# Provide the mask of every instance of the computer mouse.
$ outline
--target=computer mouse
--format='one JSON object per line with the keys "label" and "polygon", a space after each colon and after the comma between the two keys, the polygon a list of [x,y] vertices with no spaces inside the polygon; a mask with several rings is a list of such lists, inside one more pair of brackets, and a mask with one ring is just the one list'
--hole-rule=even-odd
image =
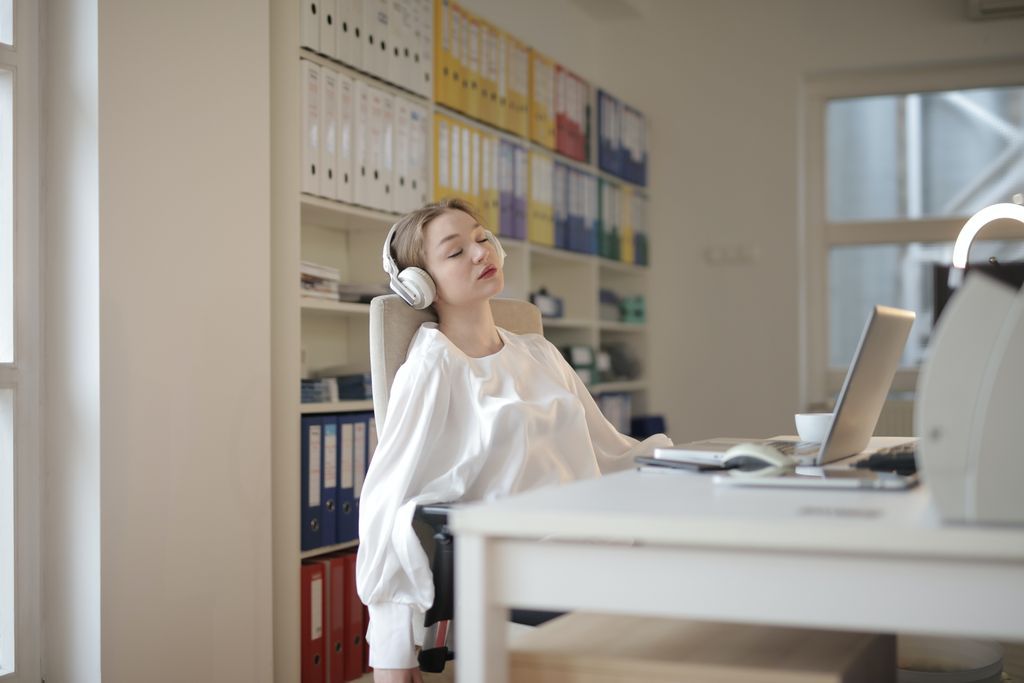
{"label": "computer mouse", "polygon": [[761,476],[778,474],[785,471],[795,469],[798,460],[783,453],[774,447],[759,443],[747,442],[738,444],[728,449],[723,456],[722,465],[727,467],[731,466],[735,468],[731,470],[730,474],[741,476],[751,474]]}

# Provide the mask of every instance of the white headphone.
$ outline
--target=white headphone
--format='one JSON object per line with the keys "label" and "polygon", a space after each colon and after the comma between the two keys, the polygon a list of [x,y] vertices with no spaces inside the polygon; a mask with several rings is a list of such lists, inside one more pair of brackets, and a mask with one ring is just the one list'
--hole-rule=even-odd
{"label": "white headphone", "polygon": [[[436,297],[436,287],[430,275],[423,269],[416,267],[409,267],[400,270],[392,252],[392,242],[397,228],[397,223],[390,228],[384,243],[382,257],[384,271],[389,275],[391,289],[408,304],[418,310],[424,309],[431,305]],[[484,229],[485,237],[495,248],[499,268],[503,267],[506,254],[497,237],[491,231]]]}

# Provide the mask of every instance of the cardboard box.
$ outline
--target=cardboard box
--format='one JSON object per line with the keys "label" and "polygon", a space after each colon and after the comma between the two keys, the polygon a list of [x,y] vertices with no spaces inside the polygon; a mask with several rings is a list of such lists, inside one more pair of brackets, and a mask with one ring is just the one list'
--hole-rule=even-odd
{"label": "cardboard box", "polygon": [[887,683],[896,681],[895,636],[640,617],[573,613],[554,620],[516,638],[510,649],[510,682],[517,683],[663,683],[682,681],[689,683]]}

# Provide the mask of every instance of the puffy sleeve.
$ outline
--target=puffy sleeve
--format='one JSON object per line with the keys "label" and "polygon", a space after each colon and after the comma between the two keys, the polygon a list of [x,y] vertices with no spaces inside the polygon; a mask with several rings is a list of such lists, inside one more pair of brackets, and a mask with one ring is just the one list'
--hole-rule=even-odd
{"label": "puffy sleeve", "polygon": [[367,636],[370,647],[370,665],[376,668],[411,668],[417,666],[412,619],[420,618],[434,601],[432,576],[425,553],[411,524],[417,505],[455,500],[460,496],[450,475],[453,465],[439,446],[449,408],[450,382],[444,367],[420,357],[410,359],[399,369],[392,387],[388,410],[373,459],[366,476],[361,496],[356,580],[359,597],[368,607],[370,618]]}
{"label": "puffy sleeve", "polygon": [[605,474],[635,467],[634,459],[636,455],[651,455],[655,448],[671,446],[673,442],[664,434],[655,434],[641,441],[620,433],[607,419],[601,411],[589,390],[574,369],[569,364],[555,346],[547,342],[548,352],[551,357],[551,362],[556,365],[564,377],[568,387],[577,397],[584,408],[588,429],[599,469]]}

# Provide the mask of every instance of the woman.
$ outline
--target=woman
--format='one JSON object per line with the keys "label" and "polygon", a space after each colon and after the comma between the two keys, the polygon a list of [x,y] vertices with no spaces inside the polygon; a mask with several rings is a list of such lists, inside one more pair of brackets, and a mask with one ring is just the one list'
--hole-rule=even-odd
{"label": "woman", "polygon": [[[482,226],[472,206],[460,200],[445,200],[407,214],[396,223],[385,245],[385,270],[391,270],[393,288],[407,301],[419,304],[431,298],[439,322],[424,324],[417,332],[393,383],[386,420],[362,490],[357,568],[357,591],[371,613],[367,638],[376,682],[420,681],[413,633],[433,599],[432,579],[426,556],[411,526],[417,505],[441,502],[488,500],[524,490],[593,477],[632,466],[634,456],[671,443],[661,434],[640,442],[618,433],[601,413],[585,385],[552,344],[538,334],[517,335],[495,326],[489,301],[503,289],[503,253],[499,244]],[[404,282],[395,283],[398,268]]]}

